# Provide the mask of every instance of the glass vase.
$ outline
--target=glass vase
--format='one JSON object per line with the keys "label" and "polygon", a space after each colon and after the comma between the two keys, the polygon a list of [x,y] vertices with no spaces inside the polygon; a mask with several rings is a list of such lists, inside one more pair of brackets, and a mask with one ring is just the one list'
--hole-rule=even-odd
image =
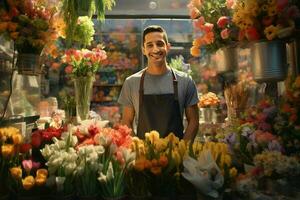
{"label": "glass vase", "polygon": [[94,76],[85,76],[83,77],[78,77],[74,78],[75,95],[76,107],[76,111],[77,121],[80,122],[80,121],[88,119],[88,117],[90,109],[90,102],[93,84],[94,80],[95,80]]}

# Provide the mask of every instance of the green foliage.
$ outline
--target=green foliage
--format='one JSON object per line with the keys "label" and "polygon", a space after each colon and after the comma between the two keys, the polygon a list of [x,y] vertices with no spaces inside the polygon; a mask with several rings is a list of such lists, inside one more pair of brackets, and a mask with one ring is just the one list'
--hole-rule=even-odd
{"label": "green foliage", "polygon": [[192,75],[193,73],[191,69],[190,70],[190,65],[185,63],[184,62],[184,57],[181,55],[177,56],[175,57],[177,58],[171,58],[171,60],[169,64],[171,68],[173,68],[177,70],[182,71],[188,74],[188,75]]}

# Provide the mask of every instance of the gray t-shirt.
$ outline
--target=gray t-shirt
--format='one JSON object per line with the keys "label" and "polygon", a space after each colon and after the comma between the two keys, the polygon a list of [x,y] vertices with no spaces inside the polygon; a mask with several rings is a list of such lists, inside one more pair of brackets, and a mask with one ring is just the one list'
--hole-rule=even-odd
{"label": "gray t-shirt", "polygon": [[[126,106],[133,107],[135,112],[135,126],[138,122],[139,106],[139,91],[140,81],[142,74],[144,70],[142,70],[126,78],[121,91],[118,101],[122,106]],[[173,70],[178,81],[178,95],[180,107],[181,117],[183,117],[183,113],[185,108],[189,106],[194,105],[198,103],[198,96],[196,86],[192,78],[185,73],[174,69]],[[148,73],[145,74],[144,83],[144,94],[167,94],[174,93],[173,84],[173,77],[170,68],[167,72],[161,75],[152,75]]]}

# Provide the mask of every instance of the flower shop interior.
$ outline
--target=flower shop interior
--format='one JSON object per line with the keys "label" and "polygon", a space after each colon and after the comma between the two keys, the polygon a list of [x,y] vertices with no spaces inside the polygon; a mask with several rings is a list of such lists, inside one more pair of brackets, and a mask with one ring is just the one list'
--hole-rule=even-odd
{"label": "flower shop interior", "polygon": [[[98,200],[102,199],[135,200],[223,200],[300,200],[300,37],[300,0],[57,0],[0,0],[0,200]],[[195,84],[198,96],[199,128],[193,140],[184,140],[171,133],[164,137],[154,130],[147,132],[144,138],[134,136],[137,127],[129,128],[121,122],[123,111],[118,99],[126,78],[147,67],[147,57],[143,55],[143,30],[150,25],[158,25],[165,28],[171,48],[165,58],[169,67],[187,74]],[[183,125],[187,126],[188,121],[184,114]]]}

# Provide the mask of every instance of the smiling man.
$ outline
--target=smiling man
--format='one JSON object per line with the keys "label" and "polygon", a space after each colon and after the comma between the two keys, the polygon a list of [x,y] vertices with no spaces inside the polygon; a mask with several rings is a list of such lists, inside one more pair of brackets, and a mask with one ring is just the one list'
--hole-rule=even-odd
{"label": "smiling man", "polygon": [[[140,71],[132,75],[126,79],[122,88],[118,101],[123,106],[122,117],[122,123],[132,128],[135,123],[136,135],[140,138],[144,138],[146,132],[153,130],[159,131],[161,137],[166,137],[171,131],[180,139],[193,140],[198,130],[199,123],[198,106],[197,108],[198,98],[195,82],[186,73],[178,71],[169,67],[166,60],[166,56],[170,49],[170,45],[165,31],[161,26],[152,25],[144,29],[142,49],[143,53],[147,58],[147,67]],[[187,121],[187,126],[185,131],[183,125],[183,113],[185,113]]]}

